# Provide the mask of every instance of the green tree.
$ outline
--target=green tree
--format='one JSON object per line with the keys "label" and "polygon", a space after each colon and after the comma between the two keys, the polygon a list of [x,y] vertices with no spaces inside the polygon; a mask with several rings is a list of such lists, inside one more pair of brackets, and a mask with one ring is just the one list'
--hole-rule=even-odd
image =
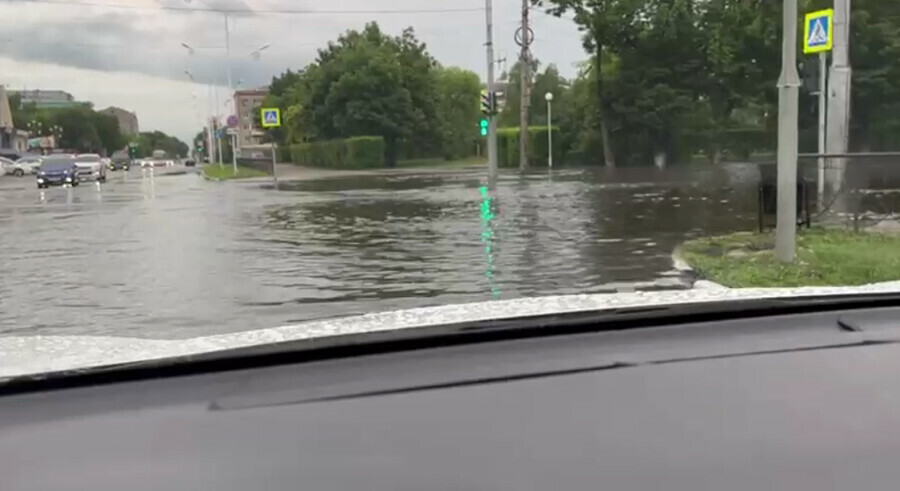
{"label": "green tree", "polygon": [[481,83],[478,77],[475,73],[455,67],[442,68],[437,71],[437,97],[438,101],[436,118],[440,125],[441,145],[444,158],[449,159],[461,158],[471,154],[476,143],[480,137],[478,124],[481,118],[479,103]]}

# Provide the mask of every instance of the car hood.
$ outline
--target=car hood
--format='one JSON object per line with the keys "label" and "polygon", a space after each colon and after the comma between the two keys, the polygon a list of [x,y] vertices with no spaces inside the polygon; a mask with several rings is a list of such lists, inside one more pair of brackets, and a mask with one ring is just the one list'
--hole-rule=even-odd
{"label": "car hood", "polygon": [[177,340],[160,340],[117,337],[83,336],[22,336],[0,337],[0,378],[75,370],[213,353],[219,351],[293,341],[431,327],[442,325],[564,313],[599,312],[625,308],[761,299],[816,297],[832,295],[900,293],[900,281],[852,287],[815,287],[734,289],[722,288],[585,295],[550,296],[411,309],[321,320],[265,329]]}

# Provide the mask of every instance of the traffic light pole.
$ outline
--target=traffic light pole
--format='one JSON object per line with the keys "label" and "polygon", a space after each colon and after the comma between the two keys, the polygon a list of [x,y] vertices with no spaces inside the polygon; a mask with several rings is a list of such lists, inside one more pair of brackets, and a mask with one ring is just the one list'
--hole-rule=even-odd
{"label": "traffic light pole", "polygon": [[[492,0],[485,0],[486,26],[487,75],[487,88],[492,98],[495,97],[494,67],[495,61],[494,56],[493,35],[492,12]],[[489,187],[492,188],[496,185],[498,167],[497,136],[497,124],[495,114],[490,114],[487,140],[487,144],[489,179]]]}

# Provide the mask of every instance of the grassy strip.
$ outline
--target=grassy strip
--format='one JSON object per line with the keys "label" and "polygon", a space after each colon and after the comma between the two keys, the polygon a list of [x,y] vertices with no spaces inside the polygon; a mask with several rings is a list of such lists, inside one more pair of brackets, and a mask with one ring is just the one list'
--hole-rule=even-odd
{"label": "grassy strip", "polygon": [[460,167],[480,165],[487,165],[487,160],[483,157],[468,157],[468,158],[453,160],[448,160],[440,158],[418,159],[414,159],[398,161],[396,165],[397,168],[434,167]]}
{"label": "grassy strip", "polygon": [[233,167],[230,165],[221,166],[214,164],[204,165],[202,170],[205,176],[211,179],[218,180],[247,178],[268,176],[268,174],[254,168],[238,166],[237,173],[234,173]]}
{"label": "grassy strip", "polygon": [[774,234],[737,233],[726,236],[696,239],[683,244],[681,251],[683,257],[700,276],[728,287],[772,287],[860,285],[877,282],[900,280],[900,236],[832,229],[815,229],[798,231],[796,260],[790,264],[781,263],[774,258]]}

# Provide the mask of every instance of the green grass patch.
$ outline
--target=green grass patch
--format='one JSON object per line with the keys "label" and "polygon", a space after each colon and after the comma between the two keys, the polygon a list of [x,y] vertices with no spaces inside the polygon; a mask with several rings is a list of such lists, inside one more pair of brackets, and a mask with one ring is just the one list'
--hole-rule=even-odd
{"label": "green grass patch", "polygon": [[262,171],[249,167],[238,166],[236,174],[231,164],[221,166],[214,164],[208,164],[203,167],[202,171],[206,177],[217,180],[234,179],[261,177],[267,176],[268,174]]}
{"label": "green grass patch", "polygon": [[396,165],[397,168],[435,167],[462,167],[480,165],[487,165],[487,160],[483,157],[469,157],[464,159],[448,160],[441,158],[414,159],[398,161]]}
{"label": "green grass patch", "polygon": [[814,228],[798,231],[796,260],[790,264],[778,262],[774,256],[774,233],[760,234],[738,233],[725,236],[696,239],[683,244],[681,251],[683,258],[701,277],[729,287],[846,286],[900,280],[900,236],[835,229]]}

